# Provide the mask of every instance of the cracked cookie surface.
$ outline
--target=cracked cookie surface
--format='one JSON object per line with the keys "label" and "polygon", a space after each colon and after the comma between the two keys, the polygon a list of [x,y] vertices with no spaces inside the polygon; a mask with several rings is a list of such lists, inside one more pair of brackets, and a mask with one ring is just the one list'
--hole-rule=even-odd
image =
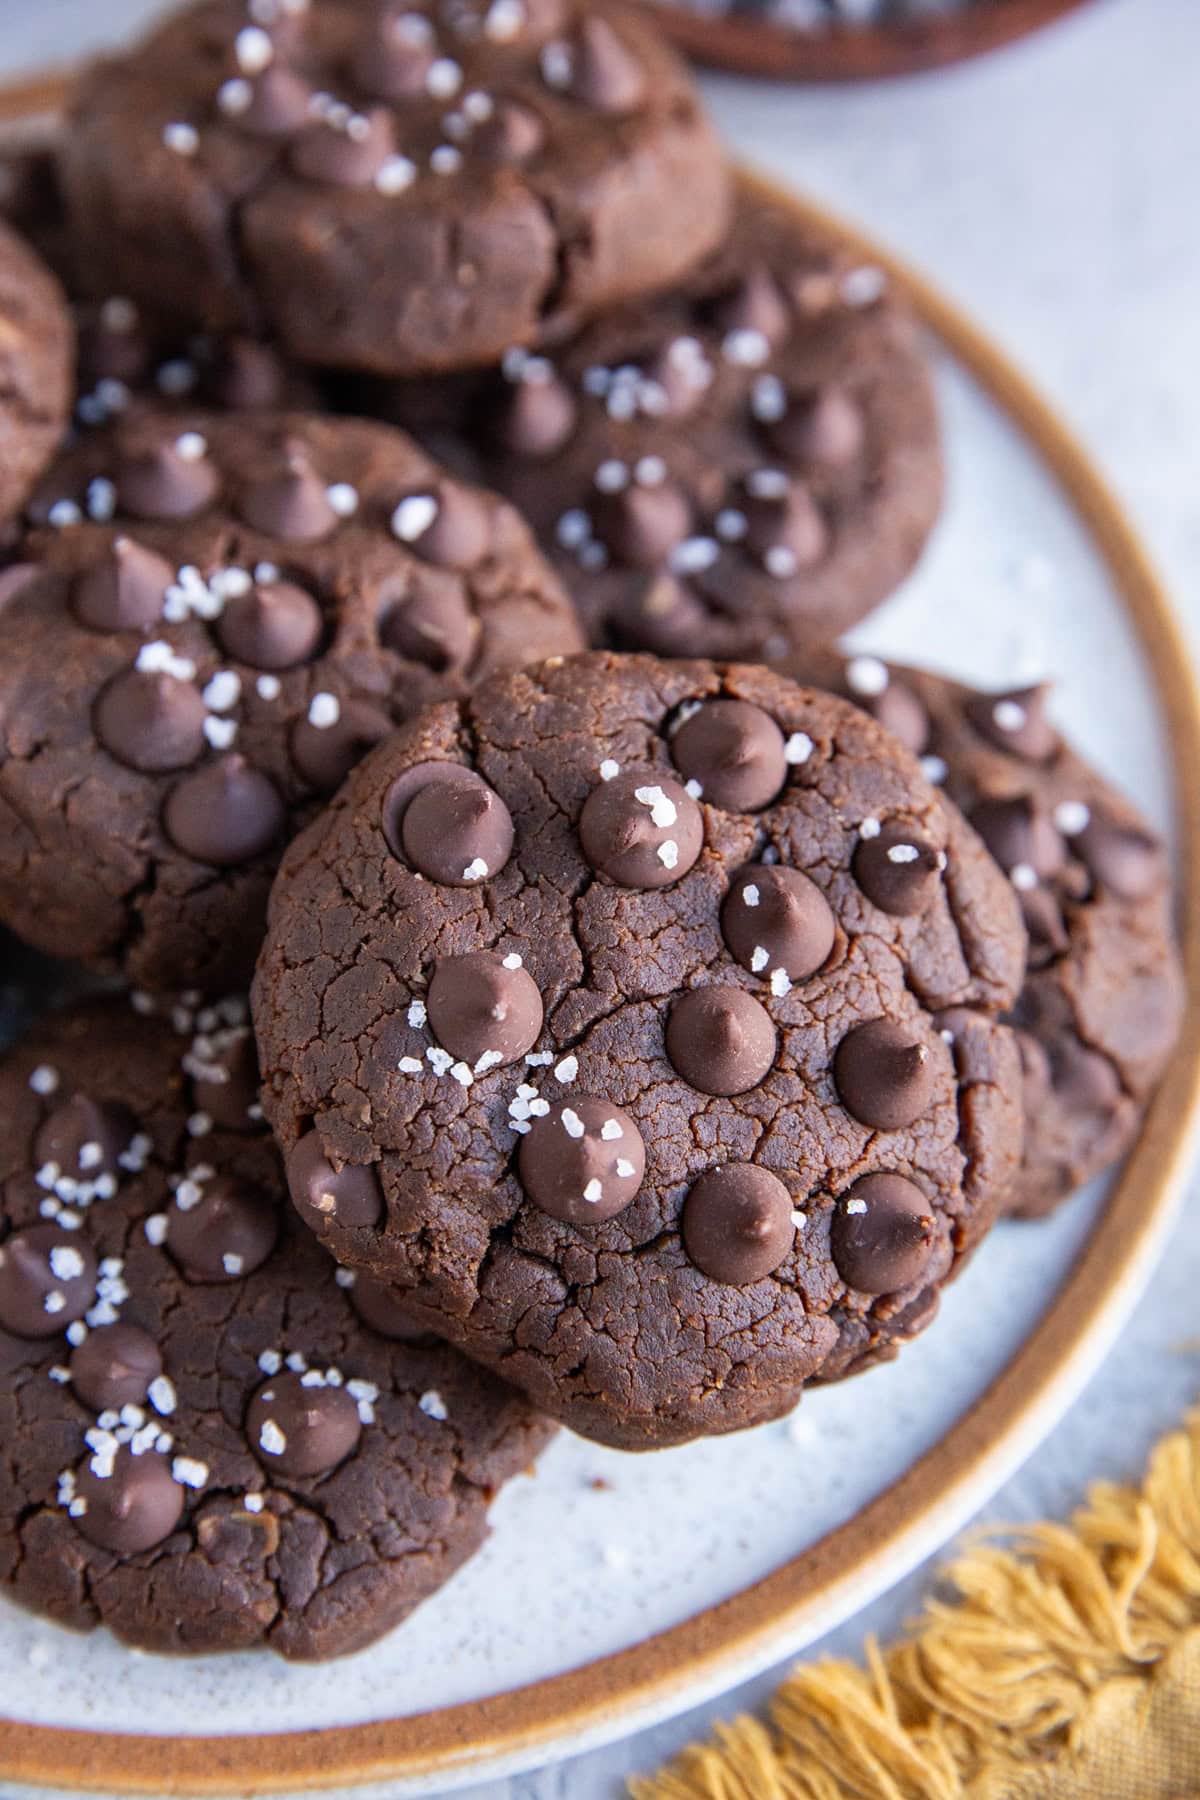
{"label": "cracked cookie surface", "polygon": [[65,297],[58,282],[33,249],[6,225],[0,223],[0,524],[16,512],[49,462],[69,420],[73,388],[75,337]]}
{"label": "cracked cookie surface", "polygon": [[464,703],[429,709],[366,759],[327,811],[286,854],[253,996],[268,1116],[287,1154],[292,1199],[338,1260],[397,1286],[416,1316],[583,1433],[625,1448],[647,1448],[753,1424],[790,1408],[808,1379],[832,1379],[882,1355],[932,1317],[939,1288],[988,1228],[1020,1157],[1019,1066],[1013,1035],[991,1015],[1013,1003],[1025,961],[1017,900],[974,835],[886,734],[852,707],[755,667],[590,654],[486,682]]}
{"label": "cracked cookie surface", "polygon": [[298,361],[409,375],[488,362],[514,342],[531,343],[561,316],[582,316],[677,278],[721,239],[729,187],[721,149],[684,65],[635,9],[573,0],[471,0],[404,6],[341,0],[249,8],[238,0],[209,0],[164,25],[129,55],[98,64],[80,86],[60,158],[82,268],[99,293],[116,292],[216,332],[264,331]]}
{"label": "cracked cookie surface", "polygon": [[407,439],[385,427],[296,413],[232,416],[141,406],[64,453],[34,496],[13,567],[0,580],[0,917],[37,948],[123,973],[143,988],[221,992],[248,982],[263,926],[267,893],[283,842],[314,813],[364,750],[416,709],[499,668],[579,645],[573,610],[510,506],[448,477]]}
{"label": "cracked cookie surface", "polygon": [[263,1645],[290,1659],[319,1660],[365,1647],[441,1586],[483,1540],[490,1497],[546,1443],[550,1430],[515,1394],[447,1348],[420,1336],[387,1301],[337,1270],[287,1206],[278,1155],[255,1107],[255,1070],[244,1002],[166,1019],[136,1015],[123,1000],[109,1000],[45,1021],[0,1067],[6,1131],[0,1166],[4,1237],[0,1241],[0,1436],[0,1584],[31,1609],[79,1630],[105,1625],[139,1649],[193,1654]]}
{"label": "cracked cookie surface", "polygon": [[940,436],[930,375],[915,323],[878,268],[861,265],[830,236],[746,183],[727,245],[672,292],[613,310],[567,342],[532,356],[514,350],[494,375],[437,384],[356,384],[348,397],[358,409],[396,420],[447,460],[504,491],[524,513],[575,599],[594,645],[634,651],[778,661],[790,651],[829,642],[887,597],[914,565],[938,515],[943,488]]}
{"label": "cracked cookie surface", "polygon": [[933,672],[884,664],[871,656],[803,664],[803,675],[846,693],[894,732],[973,822],[1019,894],[1030,938],[1029,971],[1010,1022],[1017,1027],[1025,1072],[1026,1150],[1010,1209],[1020,1217],[1041,1217],[1128,1151],[1178,1034],[1184,992],[1166,847],[1128,799],[1072,749],[1049,718],[1049,687],[983,693]]}

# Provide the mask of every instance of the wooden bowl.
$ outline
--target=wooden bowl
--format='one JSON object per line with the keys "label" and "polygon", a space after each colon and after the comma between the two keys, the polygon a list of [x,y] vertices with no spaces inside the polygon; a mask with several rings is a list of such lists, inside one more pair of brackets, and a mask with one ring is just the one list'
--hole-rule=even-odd
{"label": "wooden bowl", "polygon": [[1075,11],[1088,0],[983,0],[954,15],[886,26],[833,26],[824,32],[808,34],[753,19],[702,17],[668,1],[650,7],[665,33],[691,58],[712,67],[758,77],[802,81],[853,81],[892,77],[945,66],[997,49]]}

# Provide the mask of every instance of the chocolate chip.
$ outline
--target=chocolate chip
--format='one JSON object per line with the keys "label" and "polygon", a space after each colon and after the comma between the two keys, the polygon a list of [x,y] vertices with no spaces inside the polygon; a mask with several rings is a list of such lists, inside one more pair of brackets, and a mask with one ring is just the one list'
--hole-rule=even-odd
{"label": "chocolate chip", "polygon": [[618,491],[598,493],[593,508],[593,525],[596,536],[619,561],[636,568],[656,568],[665,561],[673,550],[688,536],[692,520],[691,505],[682,490],[669,480],[653,485],[628,483]]}
{"label": "chocolate chip", "polygon": [[368,113],[356,115],[344,128],[322,119],[293,140],[289,153],[292,171],[305,180],[340,188],[368,188],[395,150],[395,136],[392,115],[384,109],[374,109]]}
{"label": "chocolate chip", "polygon": [[1030,871],[1037,880],[1051,879],[1062,871],[1067,860],[1064,840],[1051,819],[1032,795],[1010,799],[981,801],[970,810],[969,819],[994,858],[1011,877],[1016,871]]}
{"label": "chocolate chip", "polygon": [[287,542],[308,543],[325,538],[338,526],[339,518],[328,498],[327,485],[314,469],[307,446],[294,440],[283,447],[283,467],[254,484],[239,496],[238,509],[245,522],[263,533]]}
{"label": "chocolate chip", "polygon": [[512,1063],[531,1050],[543,1025],[543,1001],[536,983],[522,966],[510,966],[498,952],[482,951],[439,960],[429,985],[427,1001],[429,1023],[439,1044],[474,1067],[486,1056],[488,1067]]}
{"label": "chocolate chip", "polygon": [[438,54],[437,39],[431,22],[427,16],[402,5],[385,7],[368,26],[354,58],[353,67],[356,84],[366,92],[381,99],[393,101],[423,96],[426,92],[426,80]]}
{"label": "chocolate chip", "polygon": [[495,103],[491,116],[477,127],[471,140],[476,153],[494,164],[505,166],[523,164],[531,160],[542,148],[545,141],[545,129],[538,117],[529,109],[512,100],[500,100]]}
{"label": "chocolate chip", "polygon": [[684,418],[695,411],[713,383],[711,367],[697,338],[685,335],[671,339],[667,344],[644,361],[644,377],[653,390],[654,400],[645,408],[659,417]]}
{"label": "chocolate chip", "polygon": [[238,89],[240,104],[225,114],[240,131],[265,138],[289,137],[309,121],[312,92],[310,85],[291,68],[276,60],[248,83],[249,93],[245,95]]}
{"label": "chocolate chip", "polygon": [[190,767],[206,749],[204,728],[208,713],[197,686],[163,673],[130,669],[109,682],[99,695],[94,708],[94,728],[97,739],[108,752],[125,766],[146,773],[161,773]]}
{"label": "chocolate chip", "polygon": [[819,466],[837,470],[849,466],[861,453],[865,437],[864,421],[858,404],[840,387],[830,385],[813,390],[789,395],[783,416],[767,425],[767,435],[772,445],[788,463],[804,467]]}
{"label": "chocolate chip", "polygon": [[641,62],[625,45],[611,24],[604,17],[588,16],[581,24],[573,46],[570,91],[574,98],[598,111],[609,113],[629,111],[638,105],[645,93],[646,75]]}
{"label": "chocolate chip", "polygon": [[1107,1058],[1087,1048],[1072,1035],[1060,1032],[1049,1045],[1050,1080],[1060,1101],[1073,1111],[1095,1113],[1108,1119],[1121,1098],[1121,1083],[1116,1070]]}
{"label": "chocolate chip", "polygon": [[887,1019],[877,1019],[855,1028],[842,1039],[834,1056],[833,1075],[841,1102],[857,1121],[880,1130],[903,1130],[925,1114],[933,1102],[936,1080],[929,1045],[916,1040],[913,1030]]}
{"label": "chocolate chip", "polygon": [[115,474],[121,509],[145,520],[180,520],[192,518],[209,507],[221,488],[219,474],[209,458],[204,437],[193,431],[184,431],[170,439],[158,433],[133,433],[122,443]]}
{"label": "chocolate chip", "polygon": [[102,381],[116,381],[131,389],[146,380],[150,371],[153,353],[151,342],[132,303],[120,298],[99,303],[96,308],[84,308],[79,325],[79,388],[85,393]]}
{"label": "chocolate chip", "polygon": [[932,1204],[914,1183],[894,1173],[877,1173],[862,1178],[837,1202],[831,1226],[831,1251],[838,1273],[849,1288],[872,1295],[899,1292],[917,1284],[928,1266],[934,1245],[935,1222]]}
{"label": "chocolate chip", "polygon": [[939,883],[943,860],[941,853],[931,846],[922,834],[899,823],[886,824],[875,836],[861,838],[853,857],[853,874],[865,897],[882,911],[897,917],[915,916],[925,911],[932,902]]}
{"label": "chocolate chip", "polygon": [[729,810],[757,811],[776,799],[788,777],[784,735],[775,721],[763,709],[742,701],[719,699],[704,702],[685,719],[671,738],[671,754],[677,768],[685,780],[698,782],[704,801]]}
{"label": "chocolate chip", "polygon": [[622,584],[622,592],[616,597],[612,618],[612,629],[617,639],[628,647],[666,656],[684,656],[697,641],[698,634],[707,627],[708,610],[691,588],[672,574],[663,572],[642,581],[628,580]]}
{"label": "chocolate chip", "polygon": [[765,978],[780,970],[789,981],[803,981],[815,973],[826,961],[835,943],[835,920],[823,892],[804,873],[785,866],[762,864],[746,868],[735,877],[721,909],[722,931],[730,951],[744,968]]}
{"label": "chocolate chip", "polygon": [[344,1386],[316,1382],[308,1375],[287,1369],[268,1379],[252,1396],[246,1414],[246,1436],[252,1450],[267,1470],[277,1470],[291,1477],[311,1478],[329,1473],[356,1450],[363,1430],[356,1401]]}
{"label": "chocolate chip", "polygon": [[[117,1446],[110,1468],[98,1454],[81,1464],[75,1473],[74,1497],[86,1507],[73,1521],[82,1535],[99,1547],[123,1557],[141,1554],[168,1538],[177,1525],[183,1509],[184,1494],[163,1454],[148,1451],[135,1456],[127,1444]],[[108,1472],[99,1474],[97,1465]]]}
{"label": "chocolate chip", "polygon": [[199,1283],[222,1283],[240,1279],[259,1269],[273,1251],[279,1230],[279,1213],[273,1202],[259,1190],[228,1178],[218,1177],[199,1183],[185,1177],[167,1214],[166,1244],[188,1281]]}
{"label": "chocolate chip", "polygon": [[263,854],[279,839],[285,824],[285,807],[272,781],[238,755],[229,755],[183,779],[169,793],[163,814],[166,834],[180,851],[196,860],[218,867],[237,867]]}
{"label": "chocolate chip", "polygon": [[727,337],[731,334],[750,333],[762,338],[772,348],[783,342],[791,330],[791,313],[783,294],[769,270],[762,265],[754,265],[733,289],[720,297],[713,308],[713,324]]}
{"label": "chocolate chip", "polygon": [[289,373],[280,355],[269,346],[245,337],[234,337],[220,342],[212,365],[205,373],[204,390],[223,411],[232,412],[268,411],[280,408],[286,403],[289,384]]}
{"label": "chocolate chip", "polygon": [[68,1364],[72,1388],[83,1404],[96,1412],[145,1403],[150,1385],[163,1373],[162,1355],[154,1339],[141,1328],[121,1322],[91,1329],[82,1342],[73,1349]]}
{"label": "chocolate chip", "polygon": [[666,1030],[666,1050],[674,1069],[699,1092],[711,1096],[727,1097],[744,1093],[760,1084],[773,1066],[777,1050],[776,1029],[767,1011],[750,995],[734,986],[714,984],[686,992],[673,1006]]}
{"label": "chocolate chip", "polygon": [[680,1220],[684,1246],[692,1263],[712,1280],[731,1285],[746,1286],[763,1279],[781,1266],[793,1247],[796,1229],[792,1197],[782,1181],[768,1171],[753,1164],[733,1163],[706,1173],[689,1190]]}
{"label": "chocolate chip", "polygon": [[395,535],[434,566],[466,572],[478,566],[490,552],[493,539],[493,518],[488,500],[482,494],[449,481],[440,481],[432,491],[408,494],[398,504],[391,519]]}
{"label": "chocolate chip", "polygon": [[400,826],[402,854],[420,872],[433,881],[450,886],[474,886],[501,873],[512,853],[514,838],[512,818],[503,800],[486,782],[469,770],[459,769],[457,779],[429,781],[416,792],[404,808]]}
{"label": "chocolate chip", "polygon": [[255,585],[246,593],[227,600],[215,628],[222,648],[233,657],[252,668],[268,672],[282,672],[298,666],[310,659],[320,646],[324,628],[322,609],[313,596],[292,582],[282,581]]}
{"label": "chocolate chip", "polygon": [[60,1178],[92,1183],[102,1176],[117,1178],[120,1172],[120,1156],[128,1148],[136,1128],[132,1115],[122,1106],[98,1103],[83,1094],[76,1094],[50,1111],[37,1131],[34,1143],[34,1154],[39,1167],[53,1165]]}
{"label": "chocolate chip", "polygon": [[540,460],[555,456],[571,438],[579,413],[576,401],[568,385],[552,373],[542,380],[525,379],[506,384],[492,427],[494,437],[502,449],[522,458]]}
{"label": "chocolate chip", "polygon": [[817,563],[827,551],[829,534],[824,517],[806,486],[772,469],[750,473],[735,491],[733,506],[745,519],[744,547],[761,561],[766,571],[782,581]]}
{"label": "chocolate chip", "polygon": [[922,701],[910,687],[892,676],[880,694],[866,698],[855,697],[855,702],[914,755],[921,756],[928,750],[931,729],[929,716]]}
{"label": "chocolate chip", "polygon": [[81,624],[96,631],[143,630],[161,620],[166,592],[175,579],[173,569],[163,558],[127,537],[119,535],[106,548],[100,561],[76,577],[72,594],[72,610]]}
{"label": "chocolate chip", "polygon": [[1121,900],[1133,901],[1150,897],[1165,881],[1164,857],[1161,842],[1149,833],[1133,827],[1120,825],[1093,809],[1087,825],[1073,840],[1074,849],[1086,864],[1096,882]]}
{"label": "chocolate chip", "polygon": [[307,716],[295,721],[289,740],[290,755],[297,772],[317,793],[332,794],[338,789],[351,771],[373,747],[390,734],[393,722],[380,708],[361,701],[350,701],[341,704],[336,720],[331,725],[316,724]]}
{"label": "chocolate chip", "polygon": [[319,1234],[331,1222],[345,1228],[370,1227],[377,1224],[384,1210],[383,1194],[376,1169],[370,1165],[347,1165],[336,1171],[327,1156],[318,1133],[314,1129],[298,1141],[287,1158],[286,1173],[291,1199],[303,1218]]}
{"label": "chocolate chip", "polygon": [[81,1234],[51,1223],[40,1223],[10,1235],[0,1247],[0,1327],[20,1337],[36,1339],[58,1336],[92,1306],[96,1296],[97,1261],[93,1248]]}
{"label": "chocolate chip", "polygon": [[475,653],[480,637],[480,623],[459,580],[432,569],[421,571],[423,579],[415,583],[407,599],[387,610],[380,632],[382,645],[404,658],[441,674],[466,668]]}
{"label": "chocolate chip", "polygon": [[1050,958],[1061,955],[1069,948],[1070,940],[1062,908],[1056,895],[1046,887],[1038,886],[1019,893],[1022,910],[1030,940],[1030,967],[1042,967]]}
{"label": "chocolate chip", "polygon": [[964,710],[969,721],[976,731],[994,746],[1030,762],[1043,763],[1051,759],[1059,748],[1060,740],[1047,716],[1048,686],[1042,685],[998,694],[976,694],[964,702]]}
{"label": "chocolate chip", "polygon": [[367,1327],[386,1339],[416,1345],[431,1344],[437,1341],[432,1334],[413,1323],[399,1291],[388,1287],[385,1283],[357,1272],[349,1289],[350,1300],[356,1314]]}
{"label": "chocolate chip", "polygon": [[260,1075],[254,1037],[248,1026],[227,1029],[195,1042],[187,1064],[192,1076],[192,1101],[194,1109],[210,1117],[214,1123],[228,1129],[245,1131],[261,1128],[261,1116],[252,1116],[252,1110],[258,1107]]}
{"label": "chocolate chip", "polygon": [[600,1224],[624,1210],[636,1196],[645,1173],[645,1148],[637,1127],[627,1113],[609,1102],[583,1094],[554,1104],[548,1113],[534,1121],[518,1152],[521,1185],[530,1200],[549,1216],[577,1226]]}
{"label": "chocolate chip", "polygon": [[626,770],[596,787],[588,797],[580,815],[579,834],[584,854],[592,869],[620,886],[637,889],[658,889],[682,879],[694,866],[704,846],[704,821],[697,803],[677,781],[648,768]]}

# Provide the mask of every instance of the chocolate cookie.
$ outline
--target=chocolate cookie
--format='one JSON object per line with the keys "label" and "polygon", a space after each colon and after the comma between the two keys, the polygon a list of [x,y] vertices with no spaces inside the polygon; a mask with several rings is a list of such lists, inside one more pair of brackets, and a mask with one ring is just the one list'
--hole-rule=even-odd
{"label": "chocolate cookie", "polygon": [[726,222],[728,180],[720,147],[686,70],[649,20],[633,9],[586,0],[309,1],[300,7],[208,0],[161,27],[130,55],[99,64],[81,83],[62,150],[63,182],[83,268],[93,283],[222,334],[265,330],[299,361],[406,375],[474,365],[538,338],[560,318],[589,313],[677,279],[720,240]]}
{"label": "chocolate cookie", "polygon": [[1007,875],[1020,898],[1030,937],[1029,972],[1010,1021],[1018,1027],[1025,1073],[1026,1127],[1024,1158],[1011,1209],[1017,1216],[1039,1218],[1122,1156],[1130,1146],[1177,1037],[1183,1002],[1183,977],[1174,935],[1170,873],[1164,846],[1130,802],[1072,750],[1048,717],[1048,686],[986,694],[927,671],[888,667],[873,656],[806,664],[806,672],[852,697],[924,760],[925,772],[961,806]]}
{"label": "chocolate cookie", "polygon": [[255,1103],[255,1065],[243,1004],[167,1020],[137,1016],[122,999],[95,1003],[44,1025],[0,1065],[4,1130],[0,1256],[0,1422],[6,1452],[0,1472],[0,1582],[18,1601],[72,1628],[104,1626],[143,1650],[195,1653],[261,1646],[304,1661],[341,1655],[374,1641],[441,1585],[481,1543],[493,1491],[530,1463],[549,1433],[515,1395],[444,1347],[411,1341],[409,1328],[371,1296],[365,1306],[285,1205],[279,1160]]}
{"label": "chocolate cookie", "polygon": [[770,660],[832,639],[886,597],[912,568],[938,515],[942,489],[940,438],[930,379],[914,323],[878,269],[862,266],[787,207],[746,186],[729,244],[687,283],[666,296],[621,307],[545,356],[512,352],[495,376],[452,384],[358,384],[354,402],[403,424],[439,454],[505,492],[523,510],[576,600],[593,643],[619,649]]}
{"label": "chocolate cookie", "polygon": [[285,1149],[293,1202],[341,1262],[399,1286],[412,1313],[581,1432],[623,1448],[648,1448],[757,1423],[792,1406],[806,1380],[847,1374],[930,1319],[940,1287],[990,1224],[1019,1158],[1020,1069],[1013,1036],[990,1016],[1016,998],[1025,952],[1016,898],[968,827],[884,732],[849,706],[756,668],[595,654],[488,681],[466,702],[429,709],[373,754],[284,860],[254,991],[267,1114]]}
{"label": "chocolate cookie", "polygon": [[223,991],[249,979],[262,930],[267,892],[282,845],[337,786],[365,748],[430,699],[463,692],[485,673],[579,643],[573,612],[513,510],[493,497],[448,478],[406,439],[382,426],[302,415],[224,416],[140,409],[65,454],[35,497],[16,566],[0,575],[0,918],[41,949],[121,972],[145,988]]}
{"label": "chocolate cookie", "polygon": [[29,245],[5,224],[0,223],[0,524],[17,511],[51,459],[69,419],[73,393],[74,335],[65,297],[58,282]]}

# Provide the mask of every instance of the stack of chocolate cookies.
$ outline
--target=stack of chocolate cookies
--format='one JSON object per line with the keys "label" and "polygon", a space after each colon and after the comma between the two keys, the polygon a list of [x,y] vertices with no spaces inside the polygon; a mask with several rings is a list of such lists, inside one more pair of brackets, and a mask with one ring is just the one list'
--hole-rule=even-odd
{"label": "stack of chocolate cookies", "polygon": [[931,1323],[942,1290],[1003,1212],[1044,1213],[1127,1148],[1171,1046],[1181,998],[1163,846],[1053,729],[1042,690],[992,695],[830,648],[912,569],[937,518],[943,486],[937,414],[918,332],[885,278],[731,173],[689,77],[641,11],[571,0],[205,0],[83,78],[52,152],[8,163],[1,253],[0,908],[9,999],[24,1028],[0,1067],[0,1355],[5,1371],[0,1582],[41,1613],[158,1651],[265,1645],[290,1658],[328,1657],[366,1645],[442,1584],[483,1537],[489,1499],[564,1424],[606,1444],[643,1451],[778,1418],[809,1386],[869,1369]]}

